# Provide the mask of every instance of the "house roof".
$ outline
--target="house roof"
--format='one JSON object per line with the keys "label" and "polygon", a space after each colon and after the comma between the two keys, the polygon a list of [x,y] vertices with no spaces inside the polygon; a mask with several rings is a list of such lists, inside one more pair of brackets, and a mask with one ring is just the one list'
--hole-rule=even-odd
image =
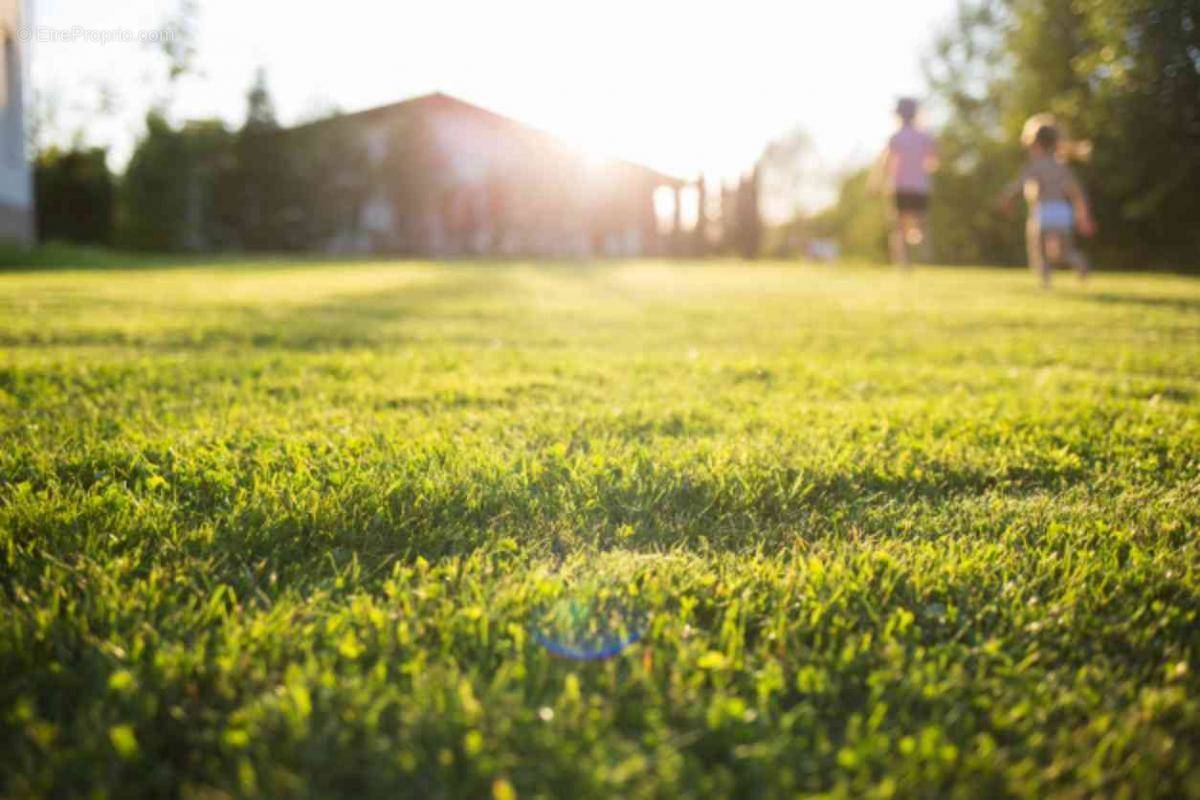
{"label": "house roof", "polygon": [[[392,103],[354,112],[339,114],[292,127],[288,131],[300,131],[331,124],[343,124],[354,121],[367,122],[425,109],[444,109],[464,111],[485,119],[500,127],[509,129],[523,136],[542,141],[556,149],[577,152],[569,143],[550,133],[482,107],[440,92],[435,92]],[[634,171],[655,182],[668,186],[677,187],[685,185],[687,181],[627,160],[616,158],[606,158],[605,160],[622,169]]]}

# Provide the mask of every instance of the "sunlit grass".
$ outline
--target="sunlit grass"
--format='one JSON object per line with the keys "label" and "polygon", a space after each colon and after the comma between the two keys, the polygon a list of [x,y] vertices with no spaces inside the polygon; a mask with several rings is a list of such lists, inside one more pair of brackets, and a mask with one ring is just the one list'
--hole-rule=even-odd
{"label": "sunlit grass", "polygon": [[[369,796],[794,796],[1200,796],[1200,549],[1200,281],[1168,276],[1104,275],[1043,294],[1025,272],[928,270],[906,277],[876,269],[728,265],[307,264],[0,274],[0,795]],[[574,662],[547,647],[605,656]]]}

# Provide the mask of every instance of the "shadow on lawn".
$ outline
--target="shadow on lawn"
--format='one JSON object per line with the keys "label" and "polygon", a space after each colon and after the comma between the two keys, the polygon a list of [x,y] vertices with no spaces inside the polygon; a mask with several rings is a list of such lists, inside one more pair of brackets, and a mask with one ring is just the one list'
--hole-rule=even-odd
{"label": "shadow on lawn", "polygon": [[[510,537],[532,552],[587,549],[662,552],[685,546],[732,552],[789,547],[798,539],[814,542],[842,538],[939,538],[955,533],[945,529],[927,530],[904,523],[910,511],[936,504],[951,504],[994,492],[1024,496],[1081,484],[1088,477],[1086,468],[1022,468],[994,474],[970,467],[928,467],[920,478],[879,474],[866,470],[831,475],[787,469],[764,481],[729,481],[712,474],[668,468],[641,475],[577,475],[570,479],[549,465],[534,479],[466,466],[457,477],[431,485],[422,481],[426,464],[394,465],[398,477],[386,486],[369,479],[320,491],[302,503],[283,494],[261,494],[231,514],[232,498],[245,490],[236,485],[213,485],[202,473],[193,479],[170,478],[180,504],[177,519],[181,529],[215,529],[215,552],[238,554],[237,563],[268,563],[278,576],[277,590],[290,587],[305,591],[327,585],[332,574],[354,560],[381,581],[387,574],[375,566],[423,558],[432,563],[466,555]],[[231,564],[209,577],[244,589],[245,571]]]}
{"label": "shadow on lawn", "polygon": [[1144,295],[1125,293],[1102,292],[1091,294],[1078,294],[1079,299],[1107,305],[1134,305],[1186,313],[1200,312],[1200,299]]}
{"label": "shadow on lawn", "polygon": [[[310,351],[381,347],[425,339],[452,345],[489,345],[500,339],[507,339],[530,318],[529,304],[539,302],[539,296],[524,285],[520,262],[468,263],[448,265],[427,282],[374,291],[333,295],[321,301],[280,311],[259,307],[242,309],[243,318],[231,325],[218,325],[182,342],[182,346],[244,345],[257,348]],[[543,274],[555,274],[575,292],[582,291],[570,283],[586,281],[590,295],[604,291],[605,283],[597,278],[605,273],[597,264],[539,264]],[[180,346],[173,338],[167,346]]]}
{"label": "shadow on lawn", "polygon": [[[499,324],[521,318],[524,312],[519,302],[496,303],[494,298],[510,293],[515,279],[513,270],[499,265],[450,268],[429,283],[370,292],[335,296],[317,303],[292,309],[282,316],[263,315],[250,332],[248,343],[254,347],[296,350],[317,350],[394,345],[412,340],[414,332],[396,327],[411,322],[423,322],[440,327],[437,332],[438,341],[456,344],[490,343],[500,332]],[[478,331],[470,334],[453,328],[460,322]]]}
{"label": "shadow on lawn", "polygon": [[[568,469],[563,461],[549,456],[533,471],[504,470],[492,463],[447,461],[445,453],[365,467],[354,479],[320,480],[330,469],[313,462],[311,479],[264,488],[286,468],[248,452],[236,467],[218,471],[214,463],[165,461],[154,467],[171,488],[170,529],[191,543],[166,545],[160,533],[137,535],[124,528],[107,539],[107,528],[119,520],[97,505],[85,526],[77,519],[31,518],[13,532],[17,542],[41,541],[46,549],[68,560],[81,550],[82,539],[101,537],[110,557],[136,547],[150,569],[166,549],[237,555],[236,563],[265,562],[278,572],[278,587],[310,588],[327,580],[330,566],[353,557],[366,565],[423,558],[431,562],[466,554],[510,536],[532,550],[555,547],[662,551],[702,543],[708,549],[730,551],[787,546],[798,538],[814,541],[847,536],[889,538],[940,538],[948,530],[921,530],[899,524],[908,511],[994,493],[1027,495],[1084,484],[1095,466],[1027,465],[989,472],[974,466],[927,463],[920,475],[881,474],[869,466],[830,473],[752,466],[733,479],[712,470],[665,466],[615,473],[607,467]],[[102,481],[133,487],[148,453],[61,463],[50,473],[28,464],[13,475],[35,493],[57,485],[90,495]],[[211,579],[237,586],[247,577],[241,567],[215,567]],[[435,482],[426,478],[438,467],[454,473]],[[192,531],[215,533],[215,539],[192,539]]]}
{"label": "shadow on lawn", "polygon": [[[514,277],[512,270],[504,267],[451,268],[427,282],[368,292],[336,294],[318,302],[291,307],[272,307],[266,297],[261,304],[214,308],[183,305],[177,309],[181,325],[145,331],[129,330],[118,326],[77,330],[39,329],[0,334],[0,345],[29,347],[86,346],[120,346],[168,351],[240,348],[315,351],[379,347],[401,344],[412,339],[409,331],[399,329],[404,323],[421,320],[448,327],[439,333],[438,340],[458,344],[490,342],[494,337],[489,321],[500,323],[522,317],[521,303],[488,303],[493,297],[510,292]],[[107,304],[112,315],[126,309],[128,316],[136,319],[149,302],[115,302]],[[452,327],[461,321],[484,329],[476,336]],[[187,324],[188,316],[202,314],[200,323]]]}
{"label": "shadow on lawn", "polygon": [[219,267],[232,270],[285,268],[290,269],[300,266],[323,268],[335,265],[377,263],[390,261],[411,262],[410,258],[374,253],[276,252],[166,252],[123,250],[99,246],[77,245],[60,242],[51,242],[30,248],[0,244],[0,274],[11,274],[62,271],[100,271],[155,270]]}

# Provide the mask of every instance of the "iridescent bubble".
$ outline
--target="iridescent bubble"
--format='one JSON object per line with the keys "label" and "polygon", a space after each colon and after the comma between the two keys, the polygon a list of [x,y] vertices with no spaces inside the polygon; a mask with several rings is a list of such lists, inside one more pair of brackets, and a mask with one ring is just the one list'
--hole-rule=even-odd
{"label": "iridescent bubble", "polygon": [[624,570],[614,570],[612,560],[601,557],[588,561],[576,560],[548,576],[543,587],[546,596],[534,605],[529,628],[533,639],[555,655],[574,660],[588,661],[605,659],[619,654],[640,640],[645,630],[646,617],[630,575]]}

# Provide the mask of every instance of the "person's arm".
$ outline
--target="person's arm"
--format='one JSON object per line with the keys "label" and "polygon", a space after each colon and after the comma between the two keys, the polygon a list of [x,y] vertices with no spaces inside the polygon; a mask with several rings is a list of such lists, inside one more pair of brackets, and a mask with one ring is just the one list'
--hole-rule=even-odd
{"label": "person's arm", "polygon": [[1095,234],[1096,226],[1090,210],[1090,205],[1086,194],[1072,171],[1068,170],[1068,179],[1066,187],[1066,193],[1073,207],[1077,231],[1086,238]]}
{"label": "person's arm", "polygon": [[999,205],[1005,213],[1011,213],[1017,197],[1021,192],[1027,177],[1027,167],[1023,167],[1017,177],[1008,183],[1001,191],[998,198]]}
{"label": "person's arm", "polygon": [[892,156],[891,142],[889,142],[876,158],[867,176],[867,189],[871,192],[881,192],[885,189],[886,176],[890,171]]}
{"label": "person's arm", "polygon": [[931,136],[929,142],[924,164],[924,168],[927,173],[931,174],[937,171],[940,166],[939,150],[936,139]]}

